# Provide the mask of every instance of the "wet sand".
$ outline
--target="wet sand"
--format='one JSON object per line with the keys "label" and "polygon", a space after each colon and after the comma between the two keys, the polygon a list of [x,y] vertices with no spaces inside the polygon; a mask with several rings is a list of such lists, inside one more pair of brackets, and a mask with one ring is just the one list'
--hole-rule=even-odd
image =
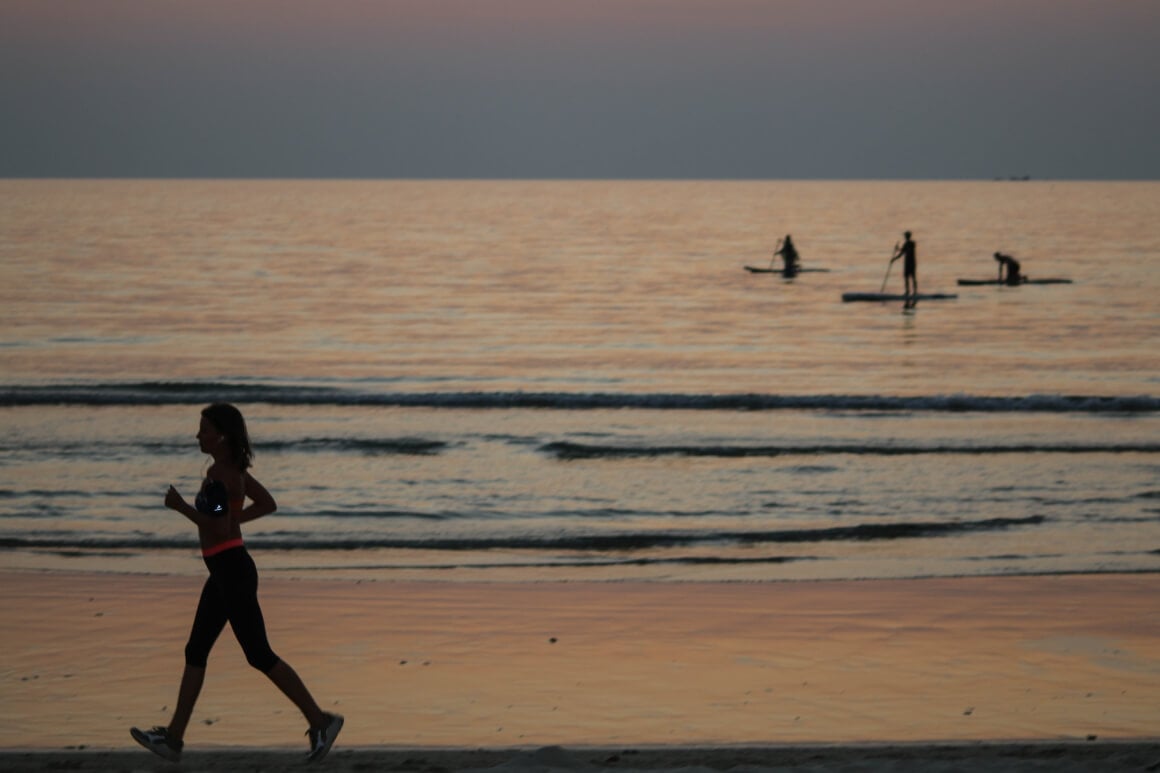
{"label": "wet sand", "polygon": [[[345,714],[348,722],[327,766],[336,769],[460,770],[501,765],[539,769],[593,766],[629,769],[755,766],[830,769],[954,769],[1069,770],[1063,764],[1134,770],[1155,763],[1160,724],[1160,575],[1139,574],[798,583],[391,583],[262,579],[262,597],[273,647],[301,673],[324,708]],[[127,727],[166,723],[175,696],[185,638],[200,587],[200,578],[0,571],[0,612],[6,621],[0,663],[0,763],[7,769],[144,769],[165,764],[133,746]],[[305,723],[262,675],[249,668],[228,631],[218,643],[186,743],[185,768],[274,770],[300,764]],[[565,746],[549,764],[527,750]]]}

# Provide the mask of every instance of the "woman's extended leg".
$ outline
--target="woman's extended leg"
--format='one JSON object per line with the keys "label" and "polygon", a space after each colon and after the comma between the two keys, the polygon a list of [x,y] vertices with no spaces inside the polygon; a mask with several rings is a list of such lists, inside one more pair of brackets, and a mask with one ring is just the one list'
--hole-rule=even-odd
{"label": "woman's extended leg", "polygon": [[226,611],[220,595],[211,580],[207,580],[204,586],[185,651],[186,664],[181,679],[176,706],[169,724],[144,730],[134,727],[130,729],[130,735],[143,746],[164,758],[174,762],[179,761],[183,746],[183,739],[205,678],[208,655],[226,622]]}
{"label": "woman's extended leg", "polygon": [[211,577],[205,582],[185,649],[185,666],[179,688],[177,703],[168,728],[170,738],[178,743],[182,741],[204,682],[209,654],[227,621],[227,607],[219,589]]}
{"label": "woman's extended leg", "polygon": [[175,710],[168,726],[169,737],[178,742],[182,741],[204,681],[206,668],[186,664],[184,669],[179,689],[177,702]]}

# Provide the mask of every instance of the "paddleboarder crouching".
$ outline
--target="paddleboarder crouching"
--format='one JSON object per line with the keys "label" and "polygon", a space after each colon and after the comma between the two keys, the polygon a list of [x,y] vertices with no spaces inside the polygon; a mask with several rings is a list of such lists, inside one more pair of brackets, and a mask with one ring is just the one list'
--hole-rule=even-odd
{"label": "paddleboarder crouching", "polygon": [[912,240],[910,231],[905,231],[904,235],[905,239],[902,245],[897,248],[891,260],[891,264],[900,258],[904,258],[903,270],[906,296],[916,298],[918,294],[916,255],[916,243]]}
{"label": "paddleboarder crouching", "polygon": [[[998,279],[1000,283],[1004,283],[1008,285],[1019,285],[1025,278],[1021,273],[1021,267],[1019,262],[1012,257],[996,251],[993,256],[998,263]],[[1006,268],[1006,277],[1004,277],[1004,268]]]}

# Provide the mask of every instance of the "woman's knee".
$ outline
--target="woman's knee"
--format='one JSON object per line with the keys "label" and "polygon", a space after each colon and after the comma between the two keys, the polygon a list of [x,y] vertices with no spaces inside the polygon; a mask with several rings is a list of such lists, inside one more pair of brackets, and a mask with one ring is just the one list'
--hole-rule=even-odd
{"label": "woman's knee", "polygon": [[270,649],[266,649],[262,651],[255,651],[247,650],[245,653],[248,664],[255,669],[268,676],[273,669],[280,661],[277,655]]}
{"label": "woman's knee", "polygon": [[184,652],[185,660],[186,665],[206,669],[208,661],[209,648],[190,640],[186,645]]}

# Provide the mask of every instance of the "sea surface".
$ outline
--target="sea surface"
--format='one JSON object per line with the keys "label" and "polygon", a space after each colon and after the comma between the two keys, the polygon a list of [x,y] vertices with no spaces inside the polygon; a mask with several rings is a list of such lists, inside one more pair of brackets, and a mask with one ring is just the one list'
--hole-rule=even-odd
{"label": "sea surface", "polygon": [[[249,419],[257,475],[277,497],[280,511],[246,527],[247,540],[265,575],[362,579],[771,581],[1160,570],[1160,183],[1011,181],[932,182],[450,181],[144,181],[0,180],[0,568],[202,575],[193,526],[161,504],[170,482],[191,498],[207,463],[194,441],[201,406],[220,399],[237,403]],[[888,260],[908,228],[918,243],[920,291],[958,293],[954,300],[844,304],[842,293],[901,289],[900,265]],[[1016,255],[1031,278],[1068,278],[1072,284],[958,287],[956,280],[992,277],[996,250]],[[790,232],[809,271],[791,279],[743,269],[769,266],[777,240]]]}

